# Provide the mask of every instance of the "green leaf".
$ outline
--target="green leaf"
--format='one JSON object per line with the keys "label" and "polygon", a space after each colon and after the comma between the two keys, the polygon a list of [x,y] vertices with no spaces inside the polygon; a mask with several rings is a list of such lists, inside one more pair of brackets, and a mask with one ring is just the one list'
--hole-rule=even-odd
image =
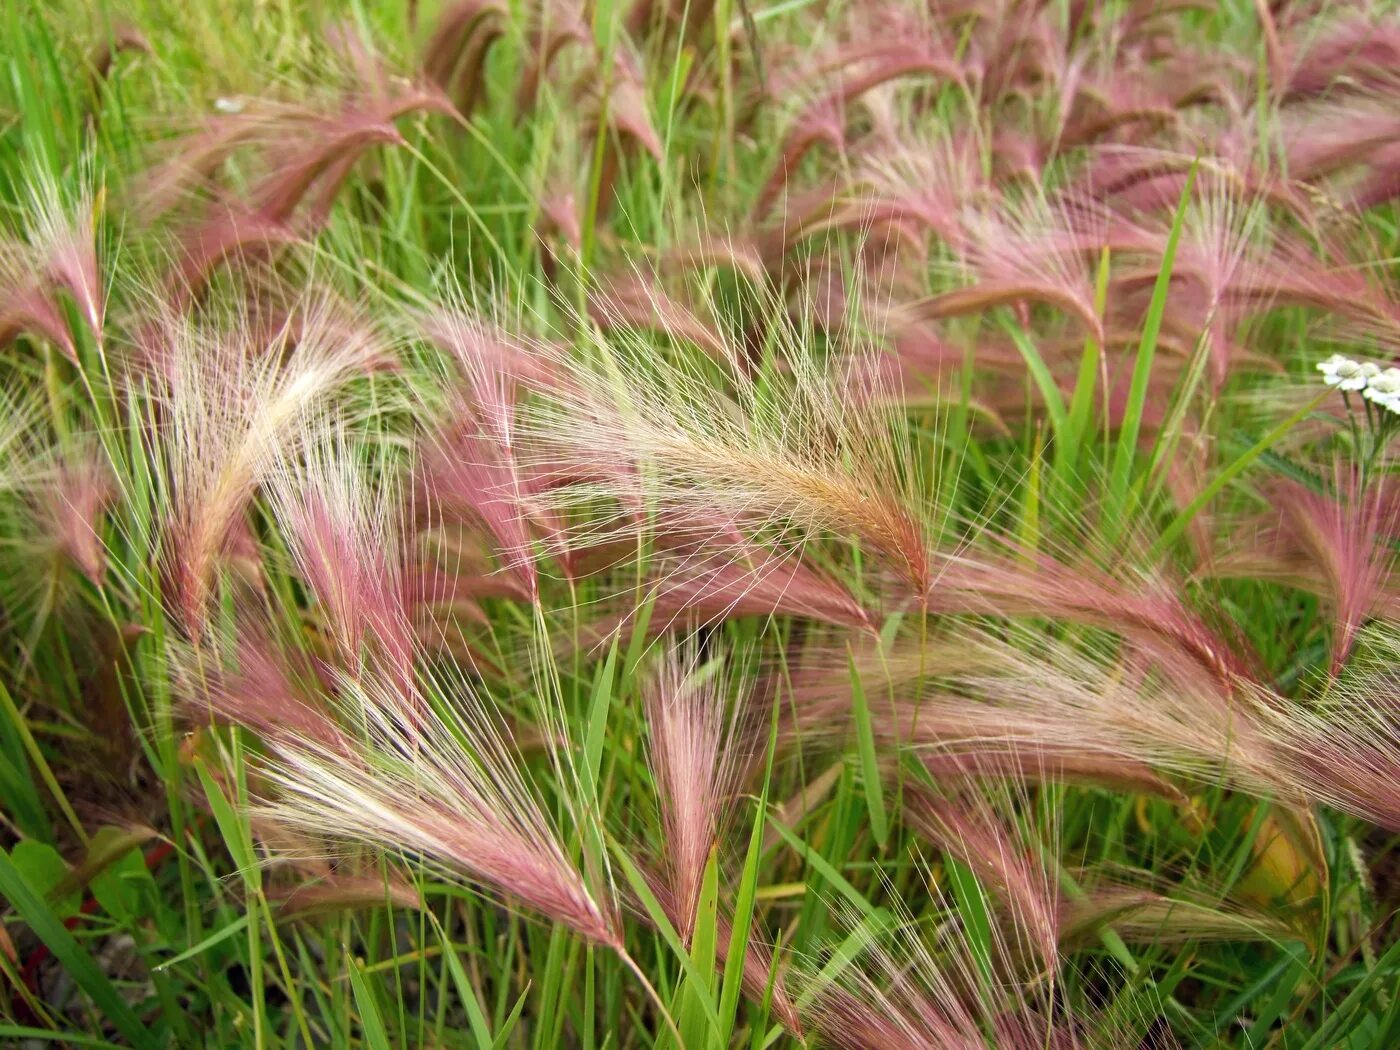
{"label": "green leaf", "polygon": [[90,892],[106,913],[123,922],[128,922],[157,914],[158,888],[140,851],[131,851],[93,878],[89,885]]}
{"label": "green leaf", "polygon": [[598,801],[599,774],[609,712],[611,708],[618,647],[615,636],[605,659],[596,675],[590,705],[584,744],[583,780],[588,802],[593,803]]}
{"label": "green leaf", "polygon": [[68,865],[53,846],[32,840],[25,840],[16,844],[11,851],[11,860],[30,886],[43,895],[57,916],[64,919],[71,917],[80,911],[82,899],[81,888],[73,886]]}
{"label": "green leaf", "polygon": [[817,976],[803,991],[797,1000],[799,1007],[807,1005],[814,996],[837,979],[854,961],[861,954],[889,928],[888,914],[881,911],[863,917],[859,923],[835,949]]}
{"label": "green leaf", "polygon": [[993,927],[985,893],[973,871],[953,855],[944,854],[944,862],[963,923],[963,927],[985,988],[990,989],[992,978]]}
{"label": "green leaf", "polygon": [[888,837],[888,822],[871,718],[865,693],[853,653],[848,649],[848,663],[853,712],[863,787],[871,824],[871,832],[877,844],[883,849]]}
{"label": "green leaf", "polygon": [[1277,1020],[1284,1017],[1297,988],[1309,978],[1306,947],[1301,941],[1283,944],[1284,958],[1267,971],[1268,981],[1257,982],[1254,991],[1259,992],[1273,989],[1267,1003],[1253,1014],[1253,1023],[1247,1033],[1247,1038],[1257,1045],[1263,1045]]}
{"label": "green leaf", "polygon": [[1018,324],[1008,322],[1003,325],[1025,361],[1030,375],[1040,393],[1050,419],[1053,433],[1058,444],[1066,430],[1067,416],[1061,392],[1051,372],[1026,331]]}
{"label": "green leaf", "polygon": [[1021,515],[1017,530],[1018,549],[1026,559],[1032,562],[1040,547],[1041,527],[1041,466],[1042,454],[1039,431],[1037,429],[1035,447],[1026,473]]}
{"label": "green leaf", "polygon": [[365,1041],[372,1050],[391,1050],[391,1044],[372,989],[369,985],[359,963],[353,959],[348,959],[347,969]]}
{"label": "green leaf", "polygon": [[700,891],[696,904],[690,951],[694,972],[700,979],[684,981],[678,994],[677,1022],[684,1048],[722,1045],[721,1032],[708,1026],[707,1017],[714,1016],[713,993],[718,915],[718,871],[716,855],[712,848],[704,870]]}
{"label": "green leaf", "polygon": [[[551,929],[549,943],[544,963],[538,1010],[539,1016],[549,1018],[563,1011],[558,1002],[565,982],[564,974],[569,936],[563,928],[556,925]],[[534,1026],[534,1046],[539,1047],[551,1046],[548,1023]]]}
{"label": "green leaf", "polygon": [[49,949],[57,961],[132,1046],[139,1048],[154,1048],[158,1045],[151,1031],[140,1021],[93,959],[68,931],[43,898],[42,894],[29,884],[7,854],[0,850],[0,893]]}
{"label": "green leaf", "polygon": [[225,843],[241,874],[251,887],[260,884],[260,871],[245,824],[229,802],[219,784],[209,772],[203,758],[196,757],[193,764],[210,807]]}
{"label": "green leaf", "polygon": [[1177,250],[1199,163],[1193,161],[1174,215],[1146,316],[1132,375],[1125,410],[1112,465],[1110,487],[1114,509],[1121,508],[1126,497],[1134,461],[1145,403]]}
{"label": "green leaf", "polygon": [[[1057,485],[1061,492],[1072,492],[1072,482],[1081,462],[1081,451],[1091,423],[1102,355],[1102,349],[1092,333],[1086,337],[1064,431],[1058,438],[1055,453],[1055,470]],[[1101,252],[1095,286],[1095,312],[1101,319],[1105,313],[1110,270],[1110,251],[1106,245]]]}
{"label": "green leaf", "polygon": [[[626,878],[647,912],[653,924],[676,956],[687,979],[703,985],[707,979],[700,975],[683,941],[648,885],[645,878],[632,860],[622,850],[616,850],[615,855]],[[700,1001],[710,1031],[719,1034],[719,1020],[712,1003],[707,998]]]}
{"label": "green leaf", "polygon": [[135,830],[109,826],[98,830],[91,840],[87,857],[81,866],[72,873],[81,881],[85,879],[92,895],[107,914],[124,921],[155,914],[158,907],[158,889],[139,847],[151,837],[150,829]]}
{"label": "green leaf", "polygon": [[29,774],[22,752],[17,739],[12,746],[10,737],[0,736],[0,758],[0,799],[6,812],[23,835],[40,839],[51,835],[52,827],[44,811],[37,788]]}
{"label": "green leaf", "polygon": [[119,1045],[100,1038],[79,1033],[63,1032],[24,1026],[0,1024],[0,1039],[25,1040],[30,1040],[59,1043],[68,1046],[96,1047],[105,1050],[121,1050]]}
{"label": "green leaf", "polygon": [[0,681],[0,710],[12,726],[23,745],[30,761],[79,839],[86,844],[87,834],[76,815],[29,727],[27,719],[21,714],[3,681]]}
{"label": "green leaf", "polygon": [[451,942],[436,915],[427,911],[428,917],[433,924],[443,948],[443,954],[459,1000],[467,1014],[470,1027],[479,1050],[491,1050],[496,1041],[491,1034],[489,1023],[482,1009],[476,990],[468,978],[455,946]]}
{"label": "green leaf", "polygon": [[764,780],[756,808],[743,868],[739,879],[729,942],[727,947],[719,1010],[721,1038],[730,1039],[735,1021],[742,985],[743,968],[755,910],[760,862],[762,858],[763,830],[767,811],[777,739],[779,703],[775,700],[771,717]]}
{"label": "green leaf", "polygon": [[868,916],[885,915],[885,910],[877,907],[854,887],[827,859],[801,841],[792,830],[770,814],[767,822],[804,860],[863,914]]}
{"label": "green leaf", "polygon": [[[1396,966],[1400,963],[1400,939],[1396,939],[1386,950],[1350,992],[1329,1014],[1326,1021],[1303,1046],[1303,1050],[1318,1050],[1339,1045],[1335,1038],[1344,1032],[1355,1031],[1359,1026],[1357,1012],[1378,1003],[1381,992],[1387,991],[1394,996]],[[1389,1011],[1391,1022],[1400,1010],[1400,996],[1392,999]],[[1394,1045],[1371,1041],[1370,1046],[1378,1047]]]}
{"label": "green leaf", "polygon": [[191,958],[196,957],[219,943],[241,932],[247,927],[250,920],[247,913],[239,917],[174,957],[159,964],[154,968],[158,971],[167,970]]}
{"label": "green leaf", "polygon": [[493,1044],[493,1050],[504,1050],[510,1037],[519,1021],[532,986],[529,982],[522,991],[510,1013],[502,1024]]}

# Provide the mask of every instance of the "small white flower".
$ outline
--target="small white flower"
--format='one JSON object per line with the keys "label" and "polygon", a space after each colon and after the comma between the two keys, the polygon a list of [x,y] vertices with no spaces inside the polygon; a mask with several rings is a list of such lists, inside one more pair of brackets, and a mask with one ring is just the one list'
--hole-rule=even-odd
{"label": "small white flower", "polygon": [[218,113],[231,115],[240,113],[245,109],[246,101],[240,98],[220,97],[215,99],[213,106]]}
{"label": "small white flower", "polygon": [[1365,389],[1373,378],[1380,374],[1380,368],[1371,362],[1359,362],[1341,355],[1334,355],[1316,366],[1323,374],[1324,381],[1330,386],[1335,387],[1342,391],[1357,391]]}
{"label": "small white flower", "polygon": [[1335,386],[1341,381],[1343,369],[1349,374],[1354,368],[1356,363],[1341,355],[1335,354],[1327,359],[1317,363],[1316,369],[1323,373],[1324,381],[1330,386]]}
{"label": "small white flower", "polygon": [[1400,416],[1400,368],[1389,367],[1370,378],[1363,396],[1385,411]]}
{"label": "small white flower", "polygon": [[1369,384],[1364,393],[1365,397],[1373,402],[1384,403],[1400,396],[1400,368],[1390,367],[1370,379]]}
{"label": "small white flower", "polygon": [[1386,370],[1373,380],[1363,395],[1380,408],[1394,415],[1400,415],[1400,368],[1392,368]]}

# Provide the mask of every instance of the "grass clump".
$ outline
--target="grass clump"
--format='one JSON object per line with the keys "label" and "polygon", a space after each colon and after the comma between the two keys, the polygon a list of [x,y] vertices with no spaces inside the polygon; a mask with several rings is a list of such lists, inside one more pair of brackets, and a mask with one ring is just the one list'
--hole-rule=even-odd
{"label": "grass clump", "polygon": [[1387,1047],[1399,1041],[1400,513],[1393,446],[1400,427],[1400,297],[1395,290],[1398,15],[1371,5],[972,3],[350,2],[326,6],[18,1],[5,9],[0,139],[0,1042],[141,1046],[777,1047]]}

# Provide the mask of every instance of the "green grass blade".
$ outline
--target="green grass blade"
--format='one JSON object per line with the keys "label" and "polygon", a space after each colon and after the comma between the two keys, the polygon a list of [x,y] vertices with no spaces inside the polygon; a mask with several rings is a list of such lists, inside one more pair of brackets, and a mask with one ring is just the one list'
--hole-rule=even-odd
{"label": "green grass blade", "polygon": [[[1090,430],[1103,355],[1098,341],[1091,332],[1086,338],[1063,432],[1058,436],[1055,454],[1055,470],[1057,491],[1067,493],[1075,489],[1074,480],[1083,458],[1083,447]],[[1102,320],[1106,309],[1108,284],[1111,270],[1109,248],[1101,251],[1095,284],[1095,313]]]}
{"label": "green grass blade", "polygon": [[347,971],[360,1021],[362,1032],[366,1043],[370,1050],[391,1050],[391,1043],[375,997],[358,961],[350,958],[347,962]]}
{"label": "green grass blade", "polygon": [[797,837],[795,833],[773,816],[769,814],[768,823],[790,847],[796,852],[819,874],[864,915],[883,913],[884,909],[878,908],[846,879],[828,860]]}
{"label": "green grass blade", "polygon": [[524,1007],[528,999],[530,988],[528,984],[516,1001],[511,1011],[506,1017],[500,1028],[492,1045],[492,1050],[504,1050],[522,1015]]}
{"label": "green grass blade", "polygon": [[120,1045],[100,1038],[79,1033],[57,1032],[45,1029],[16,1025],[0,1024],[0,1039],[11,1039],[17,1041],[38,1041],[60,1043],[66,1046],[94,1047],[103,1050],[121,1050]]}
{"label": "green grass blade", "polygon": [[984,989],[991,991],[993,978],[992,965],[994,947],[993,940],[993,922],[988,906],[986,894],[979,880],[969,867],[953,856],[944,854],[944,862],[968,944],[975,960]]}
{"label": "green grass blade", "polygon": [[884,795],[871,718],[865,692],[853,654],[848,648],[848,664],[853,714],[863,786],[873,837],[882,850],[888,840],[888,819],[885,807]]}
{"label": "green grass blade", "polygon": [[1162,533],[1154,547],[1154,553],[1165,551],[1179,539],[1196,515],[1228,485],[1265,452],[1271,448],[1333,393],[1328,388],[1273,428],[1262,438],[1218,473],[1186,507],[1182,509]]}
{"label": "green grass blade", "polygon": [[[708,977],[700,973],[693,960],[690,952],[648,885],[645,877],[624,851],[616,850],[615,855],[628,882],[642,904],[653,924],[671,949],[681,966],[686,979],[698,985],[705,986],[708,982]],[[707,1032],[717,1036],[720,1031],[719,1019],[712,1002],[707,997],[698,1001],[707,1026]]]}
{"label": "green grass blade", "polygon": [[687,978],[681,987],[676,1015],[683,1048],[718,1046],[723,1044],[723,1033],[716,1027],[712,1028],[707,1021],[707,1016],[714,1016],[713,1000],[718,913],[718,869],[716,853],[712,850],[705,866],[694,919],[690,954],[695,974],[702,979],[698,982]]}
{"label": "green grass blade", "polygon": [[817,975],[797,998],[797,1005],[801,1008],[809,1004],[821,990],[831,984],[890,927],[888,913],[878,912],[862,918],[859,923],[832,952],[830,958]]}
{"label": "green grass blade", "polygon": [[776,702],[773,707],[762,788],[757,802],[742,871],[739,878],[729,943],[727,949],[720,1000],[719,1015],[721,1036],[731,1038],[741,993],[743,969],[755,911],[765,823],[772,780],[774,756],[776,752],[779,708]]}
{"label": "green grass blade", "polygon": [[220,943],[242,932],[250,922],[250,915],[246,913],[220,928],[212,934],[170,959],[164,961],[153,968],[158,971],[168,970],[201,954]]}
{"label": "green grass blade", "polygon": [[1030,375],[1043,400],[1057,444],[1063,441],[1067,430],[1067,414],[1062,394],[1049,368],[1028,333],[1018,324],[1008,322],[1003,326],[1017,348],[1026,364]]}
{"label": "green grass blade", "polygon": [[32,764],[74,832],[83,843],[87,844],[87,835],[31,731],[27,721],[19,711],[4,683],[0,681],[0,709],[17,733]]}
{"label": "green grass blade", "polygon": [[448,937],[436,915],[428,911],[428,916],[437,934],[443,949],[443,955],[459,1001],[467,1015],[473,1037],[479,1050],[492,1050],[496,1040],[491,1033],[489,1023],[482,1009],[476,990],[469,979],[455,946]]}
{"label": "green grass blade", "polygon": [[616,664],[618,652],[617,638],[614,638],[603,663],[596,675],[590,704],[584,743],[584,759],[582,771],[587,803],[596,804],[598,800],[599,776],[609,713],[612,705]]}
{"label": "green grass blade", "polygon": [[152,1032],[141,1022],[91,956],[77,941],[50,908],[42,896],[28,884],[5,851],[0,850],[0,892],[69,975],[88,995],[96,1006],[132,1046],[139,1048],[154,1048],[159,1045]]}
{"label": "green grass blade", "polygon": [[1110,476],[1111,507],[1120,508],[1127,496],[1159,335],[1164,315],[1178,247],[1197,172],[1197,164],[1193,163],[1174,214],[1146,316],[1133,370],[1123,419],[1114,453]]}

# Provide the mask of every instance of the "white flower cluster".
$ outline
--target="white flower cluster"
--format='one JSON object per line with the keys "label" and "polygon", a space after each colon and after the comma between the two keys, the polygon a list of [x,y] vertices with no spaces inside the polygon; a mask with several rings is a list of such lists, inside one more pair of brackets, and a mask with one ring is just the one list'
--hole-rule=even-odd
{"label": "white flower cluster", "polygon": [[1326,384],[1345,392],[1362,392],[1364,397],[1390,413],[1400,415],[1400,368],[1392,367],[1383,369],[1371,362],[1359,362],[1341,355],[1334,355],[1316,366],[1322,373]]}

